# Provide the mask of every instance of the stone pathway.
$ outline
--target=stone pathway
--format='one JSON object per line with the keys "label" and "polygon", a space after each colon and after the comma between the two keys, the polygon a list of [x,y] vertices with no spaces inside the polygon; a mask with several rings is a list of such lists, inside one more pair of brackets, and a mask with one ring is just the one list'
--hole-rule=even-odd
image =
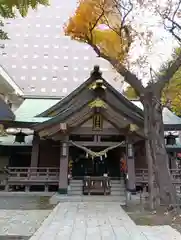
{"label": "stone pathway", "polygon": [[[0,239],[5,240],[24,239],[37,240],[101,240],[174,240],[181,240],[181,234],[169,226],[136,226],[134,222],[129,218],[125,211],[121,207],[119,202],[98,202],[61,202],[52,210],[0,210]],[[18,237],[22,235],[22,238]]]}
{"label": "stone pathway", "polygon": [[96,202],[78,203],[69,202],[65,203],[59,203],[54,209],[47,219],[43,223],[39,229],[29,240],[59,240],[57,239],[66,240],[149,240],[144,234],[135,224],[128,216],[122,208],[121,208],[119,203],[104,203]]}
{"label": "stone pathway", "polygon": [[148,240],[180,240],[181,238],[181,234],[171,227],[166,225],[162,226],[138,226],[138,227],[146,236]]}
{"label": "stone pathway", "polygon": [[0,210],[0,236],[30,236],[39,228],[41,224],[45,219],[51,212],[51,210]]}

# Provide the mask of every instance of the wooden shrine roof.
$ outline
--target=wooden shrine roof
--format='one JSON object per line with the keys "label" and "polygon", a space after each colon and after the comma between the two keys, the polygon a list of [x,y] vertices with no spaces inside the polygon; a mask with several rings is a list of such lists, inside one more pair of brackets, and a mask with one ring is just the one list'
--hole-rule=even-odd
{"label": "wooden shrine roof", "polygon": [[[91,74],[90,78],[82,84],[75,90],[67,96],[63,98],[55,99],[50,98],[52,97],[44,98],[26,98],[19,108],[15,111],[14,116],[10,109],[7,111],[10,111],[8,117],[2,116],[0,119],[0,124],[3,124],[8,127],[30,127],[35,126],[35,128],[43,128],[66,120],[67,118],[72,116],[77,112],[86,107],[86,104],[93,99],[89,87],[93,81],[97,78],[103,79],[104,83],[107,89],[108,99],[104,99],[111,109],[114,109],[114,112],[118,113],[123,116],[131,119],[138,122],[143,121],[143,107],[140,101],[131,101],[126,98],[111,85],[105,80],[104,80],[101,75],[96,76]],[[163,119],[165,130],[181,130],[181,119],[168,109],[164,107],[163,112]],[[5,103],[5,106],[1,109],[7,109],[9,108]],[[4,110],[0,112],[4,114]]]}
{"label": "wooden shrine roof", "polygon": [[35,127],[36,130],[40,130],[51,126],[58,123],[66,123],[68,119],[74,115],[79,113],[88,106],[91,101],[95,100],[95,96],[93,92],[90,88],[91,84],[92,84],[97,80],[102,80],[103,84],[106,89],[105,92],[106,92],[105,96],[102,96],[101,99],[102,100],[116,113],[121,115],[132,122],[139,125],[143,125],[143,111],[127,99],[107,82],[105,79],[103,79],[101,74],[98,70],[96,73],[95,69],[91,74],[90,78],[81,85],[74,91],[66,97],[60,101],[52,107],[40,114],[36,117],[50,117],[52,118],[42,123],[37,124]]}
{"label": "wooden shrine roof", "polygon": [[7,103],[2,99],[0,97],[0,120],[3,121],[10,121],[15,119],[15,115],[14,114]]}

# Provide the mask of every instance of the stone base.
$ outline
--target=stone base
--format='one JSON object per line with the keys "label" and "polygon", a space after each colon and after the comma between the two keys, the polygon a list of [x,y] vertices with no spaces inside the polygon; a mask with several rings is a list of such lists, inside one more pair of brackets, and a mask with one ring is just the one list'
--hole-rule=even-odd
{"label": "stone base", "polygon": [[114,203],[112,202],[119,203],[119,205],[125,205],[126,203],[126,197],[124,196],[110,196],[112,195],[106,196],[94,196],[87,195],[89,196],[81,195],[71,195],[55,193],[50,199],[49,201],[51,205],[52,204],[55,205],[60,202],[81,202],[98,202],[104,204],[105,202]]}
{"label": "stone base", "polygon": [[136,189],[127,189],[127,191],[133,195],[136,195]]}
{"label": "stone base", "polygon": [[68,193],[67,188],[59,188],[58,191],[58,193],[64,195]]}

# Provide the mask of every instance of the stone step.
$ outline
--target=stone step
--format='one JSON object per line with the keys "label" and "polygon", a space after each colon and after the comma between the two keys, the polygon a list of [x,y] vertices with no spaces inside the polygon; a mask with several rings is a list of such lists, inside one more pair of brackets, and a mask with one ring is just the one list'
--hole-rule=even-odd
{"label": "stone step", "polygon": [[115,188],[111,188],[111,192],[115,191],[116,192],[125,192],[125,189]]}
{"label": "stone step", "polygon": [[50,203],[53,204],[57,204],[59,202],[103,202],[101,203],[108,202],[119,202],[119,204],[124,205],[125,205],[126,197],[124,196],[110,196],[112,195],[106,196],[96,196],[92,195],[88,196],[81,195],[83,196],[73,195],[65,195],[55,194],[55,196],[54,194],[50,200]]}
{"label": "stone step", "polygon": [[84,182],[81,180],[70,180],[70,183],[78,183],[82,184]]}
{"label": "stone step", "polygon": [[124,192],[120,193],[122,192],[111,192],[111,196],[125,196],[125,193]]}
{"label": "stone step", "polygon": [[119,185],[111,185],[111,188],[114,188],[125,189],[125,186]]}
{"label": "stone step", "polygon": [[125,189],[112,189],[111,187],[111,192],[125,192]]}
{"label": "stone step", "polygon": [[81,187],[69,187],[69,190],[72,191],[82,191],[84,189]]}
{"label": "stone step", "polygon": [[125,185],[118,183],[111,183],[111,186],[125,186]]}
{"label": "stone step", "polygon": [[81,181],[70,181],[70,184],[83,184],[83,182]]}
{"label": "stone step", "polygon": [[77,196],[81,196],[82,194],[82,190],[81,192],[75,191],[76,192],[72,191],[67,193],[69,194],[67,195],[72,196],[73,195]]}
{"label": "stone step", "polygon": [[120,184],[122,182],[119,180],[111,180],[111,184]]}
{"label": "stone step", "polygon": [[77,187],[75,188],[80,187],[80,189],[83,185],[78,184],[80,185],[76,184],[71,184],[68,186],[73,187]]}

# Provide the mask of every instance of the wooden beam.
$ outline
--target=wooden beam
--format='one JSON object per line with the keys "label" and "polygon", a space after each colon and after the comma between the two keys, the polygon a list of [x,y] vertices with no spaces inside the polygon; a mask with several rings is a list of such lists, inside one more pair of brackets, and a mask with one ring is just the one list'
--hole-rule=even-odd
{"label": "wooden beam", "polygon": [[[140,113],[134,112],[133,113],[133,108],[137,109],[135,108],[137,107],[133,106],[130,102],[130,104],[126,104],[127,106],[126,105],[125,107],[125,103],[122,103],[120,98],[114,97],[114,95],[109,91],[106,92],[106,97],[101,98],[109,105],[111,109],[114,109],[114,111],[127,118],[131,121],[135,122],[137,124],[143,123],[143,116],[140,115]],[[129,103],[129,99],[128,102]],[[131,105],[129,106],[127,105]]]}
{"label": "wooden beam", "polygon": [[[118,130],[119,132],[123,130],[125,128],[120,126],[122,125],[118,123],[122,122],[121,121],[120,119],[116,119],[112,112],[108,112],[107,110],[102,110],[102,114],[105,119],[106,120]],[[125,126],[126,128],[128,124],[126,124]]]}
{"label": "wooden beam", "polygon": [[[140,128],[136,131],[131,132],[130,129],[129,125],[130,125],[128,121],[128,125],[124,128],[120,128],[120,127],[116,121],[118,121],[118,119],[116,120],[112,112],[105,111],[104,114],[105,117],[107,121],[108,121],[112,124],[115,124],[112,126],[116,126],[114,127],[118,128],[119,132],[125,135],[130,135],[134,136],[134,135],[138,136],[142,138],[144,138],[144,134],[143,129]],[[111,119],[113,120],[110,120]]]}
{"label": "wooden beam", "polygon": [[127,125],[132,123],[133,124],[134,122],[120,114],[121,113],[118,113],[113,109],[109,106],[107,106],[107,107],[104,111],[105,113],[109,115],[110,119],[114,119],[115,121],[119,123],[119,127],[121,125]]}
{"label": "wooden beam", "polygon": [[91,110],[88,111],[83,114],[80,113],[80,114],[81,115],[76,118],[74,118],[70,121],[68,121],[68,124],[69,128],[75,128],[79,127],[91,118],[93,114]]}
{"label": "wooden beam", "polygon": [[[72,132],[72,128],[73,129],[78,131],[74,134],[81,135],[83,134],[80,132],[81,127],[80,127],[82,124],[90,119],[90,116],[89,116],[85,119],[84,119],[82,123],[79,123],[79,125],[75,127],[69,127],[68,130],[67,134],[73,134]],[[56,140],[60,140],[63,138],[61,137],[65,135],[63,133],[61,136],[61,132],[59,132],[55,134],[52,136],[52,139]]]}
{"label": "wooden beam", "polygon": [[47,128],[46,128],[39,132],[39,136],[42,137],[50,136],[50,135],[59,131],[60,131],[60,124],[57,124],[51,127]]}
{"label": "wooden beam", "polygon": [[119,131],[115,128],[103,128],[103,130],[101,131],[94,131],[93,132],[92,127],[76,127],[72,129],[70,133],[72,134],[85,135],[94,135],[92,134],[97,135],[120,135]]}
{"label": "wooden beam", "polygon": [[87,106],[80,111],[75,114],[68,119],[66,123],[67,123],[67,124],[71,129],[71,127],[75,127],[81,124],[82,121],[85,121],[83,120],[92,114],[92,110]]}

